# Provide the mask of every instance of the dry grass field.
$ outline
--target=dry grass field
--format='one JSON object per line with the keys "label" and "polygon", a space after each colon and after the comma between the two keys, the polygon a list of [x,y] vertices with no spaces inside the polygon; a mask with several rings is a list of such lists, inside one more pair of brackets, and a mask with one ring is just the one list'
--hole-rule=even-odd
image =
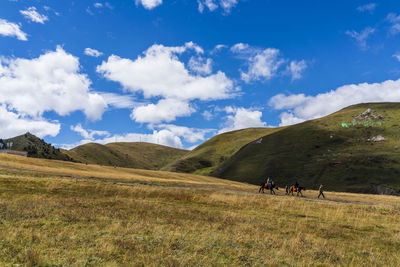
{"label": "dry grass field", "polygon": [[207,177],[185,174],[107,167],[0,155],[0,266],[231,266],[400,266],[400,197],[326,192],[327,200],[316,200],[317,191],[306,191],[304,198],[287,196],[280,190],[277,195],[259,194],[256,186]]}

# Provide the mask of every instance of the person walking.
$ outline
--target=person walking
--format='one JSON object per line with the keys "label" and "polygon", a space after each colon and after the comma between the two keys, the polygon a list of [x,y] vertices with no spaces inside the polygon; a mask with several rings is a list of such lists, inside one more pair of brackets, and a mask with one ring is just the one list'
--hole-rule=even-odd
{"label": "person walking", "polygon": [[321,184],[319,188],[319,193],[318,198],[320,198],[321,194],[325,200],[324,192],[323,194],[324,189],[323,191],[323,185]]}

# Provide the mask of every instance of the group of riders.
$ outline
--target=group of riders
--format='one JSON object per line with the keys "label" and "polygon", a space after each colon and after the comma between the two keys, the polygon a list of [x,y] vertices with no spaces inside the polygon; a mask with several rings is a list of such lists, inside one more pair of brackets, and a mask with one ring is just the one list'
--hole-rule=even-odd
{"label": "group of riders", "polygon": [[[274,188],[275,189],[279,190],[278,186],[275,183],[270,177],[268,177],[266,182],[261,184],[261,186],[259,190],[259,193],[264,193],[264,189],[270,190],[270,194],[275,194]],[[306,191],[305,187],[301,187],[297,181],[296,181],[294,185],[290,186],[286,185],[285,187],[286,195],[294,195],[294,192],[297,192],[297,196],[301,195],[302,196],[303,196],[302,191]],[[322,197],[325,198],[323,185],[321,184],[319,188],[319,193],[318,198]]]}

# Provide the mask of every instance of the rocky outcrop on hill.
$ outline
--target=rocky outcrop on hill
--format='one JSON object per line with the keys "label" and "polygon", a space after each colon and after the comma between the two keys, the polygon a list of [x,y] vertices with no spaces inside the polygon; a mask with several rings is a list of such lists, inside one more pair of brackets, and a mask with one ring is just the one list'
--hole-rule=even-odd
{"label": "rocky outcrop on hill", "polygon": [[358,122],[370,121],[372,120],[374,121],[379,120],[383,120],[384,118],[383,116],[370,108],[368,108],[368,109],[356,117],[355,117],[353,121]]}

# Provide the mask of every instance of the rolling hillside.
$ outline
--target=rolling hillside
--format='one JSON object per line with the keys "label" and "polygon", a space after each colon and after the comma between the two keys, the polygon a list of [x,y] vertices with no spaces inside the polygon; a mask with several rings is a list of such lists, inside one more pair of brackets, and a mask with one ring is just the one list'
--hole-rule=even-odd
{"label": "rolling hillside", "polygon": [[217,168],[211,175],[228,179],[256,184],[263,182],[268,175],[274,178],[280,185],[291,184],[298,180],[300,184],[310,188],[316,188],[321,183],[331,190],[340,191],[379,193],[400,193],[400,103],[373,103],[354,105],[326,117],[291,126],[263,137],[261,142],[251,142],[243,147],[236,153]]}
{"label": "rolling hillside", "polygon": [[164,170],[180,172],[193,173],[207,175],[213,171],[222,163],[234,154],[243,146],[250,142],[257,140],[264,136],[280,131],[282,128],[251,128],[247,129],[229,132],[218,135],[200,145],[185,155],[181,158],[165,167]]}
{"label": "rolling hillside", "polygon": [[64,150],[63,152],[67,154],[76,161],[84,163],[133,168],[157,170],[185,155],[188,151],[155,144],[139,142],[133,142],[131,143],[112,143],[104,145],[93,143],[82,145],[70,150]]}
{"label": "rolling hillside", "polygon": [[3,140],[4,144],[11,142],[13,143],[12,149],[19,151],[24,151],[28,152],[28,157],[42,158],[49,159],[53,159],[71,161],[72,159],[67,155],[60,150],[47,143],[41,139],[32,134],[28,132],[22,135],[15,137]]}
{"label": "rolling hillside", "polygon": [[71,162],[31,158],[0,154],[0,266],[400,266],[400,203],[398,197],[345,193],[325,192],[327,199],[317,199],[317,192],[306,190],[304,197],[286,196],[280,189],[276,195],[259,194],[257,186],[211,177],[189,174],[81,164]]}

